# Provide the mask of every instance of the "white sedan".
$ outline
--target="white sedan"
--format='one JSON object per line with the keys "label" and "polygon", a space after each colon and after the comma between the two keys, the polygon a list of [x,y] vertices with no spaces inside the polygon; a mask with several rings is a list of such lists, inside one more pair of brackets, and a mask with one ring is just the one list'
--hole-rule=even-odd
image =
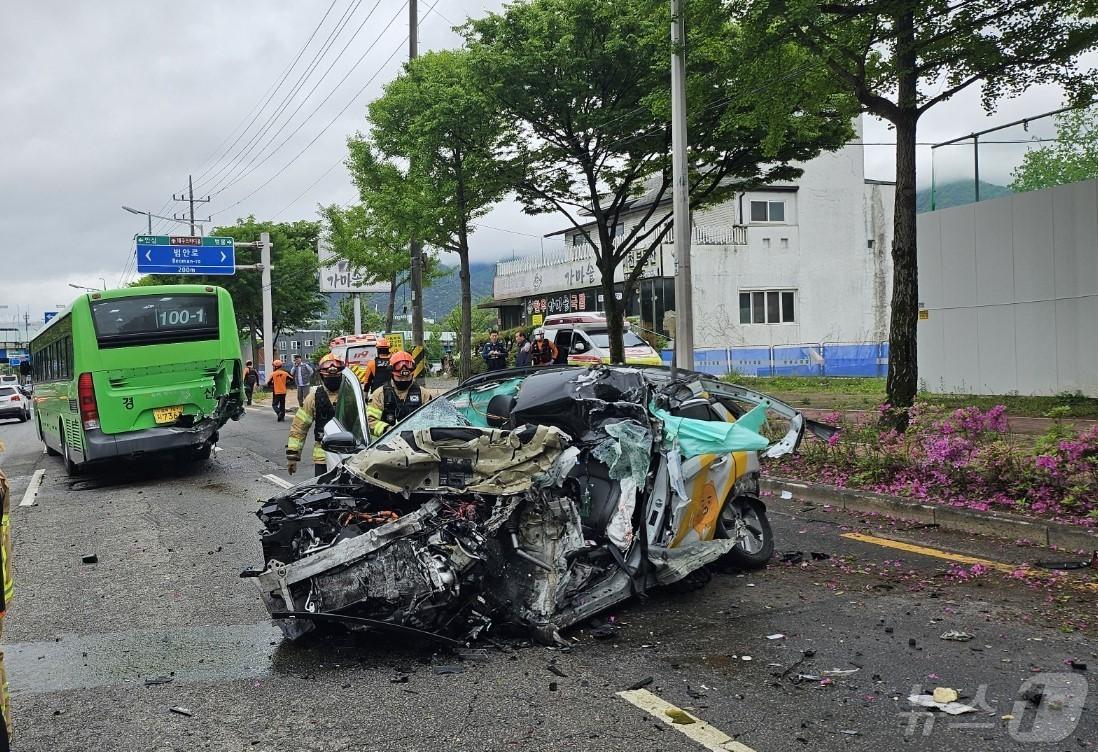
{"label": "white sedan", "polygon": [[0,419],[7,418],[16,418],[21,422],[29,421],[31,414],[31,401],[18,386],[11,386],[5,385],[0,387]]}

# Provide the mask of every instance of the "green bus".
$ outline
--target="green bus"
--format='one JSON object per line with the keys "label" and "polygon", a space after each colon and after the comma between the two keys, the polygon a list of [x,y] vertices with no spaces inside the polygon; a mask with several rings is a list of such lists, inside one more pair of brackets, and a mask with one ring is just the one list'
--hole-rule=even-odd
{"label": "green bus", "polygon": [[222,427],[230,418],[237,419],[244,413],[243,371],[237,324],[232,299],[223,288],[200,285],[164,285],[93,292],[79,296],[64,313],[53,318],[30,342],[37,431],[48,453],[62,456],[66,472],[73,476],[89,463],[150,453],[174,451],[193,459],[207,459]]}

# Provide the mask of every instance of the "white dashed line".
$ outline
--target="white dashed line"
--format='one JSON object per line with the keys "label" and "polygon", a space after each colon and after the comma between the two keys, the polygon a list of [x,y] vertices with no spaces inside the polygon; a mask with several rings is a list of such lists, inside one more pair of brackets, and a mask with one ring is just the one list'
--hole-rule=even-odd
{"label": "white dashed line", "polygon": [[272,474],[264,474],[262,477],[274,484],[286,489],[293,487],[292,483],[277,476]]}
{"label": "white dashed line", "polygon": [[38,469],[33,474],[30,482],[26,490],[20,503],[20,506],[30,506],[35,504],[35,498],[45,472],[45,469]]}
{"label": "white dashed line", "polygon": [[644,689],[617,692],[618,696],[660,720],[672,728],[682,733],[706,749],[715,752],[755,752],[751,748],[733,739],[722,731],[692,714],[667,702],[658,696]]}

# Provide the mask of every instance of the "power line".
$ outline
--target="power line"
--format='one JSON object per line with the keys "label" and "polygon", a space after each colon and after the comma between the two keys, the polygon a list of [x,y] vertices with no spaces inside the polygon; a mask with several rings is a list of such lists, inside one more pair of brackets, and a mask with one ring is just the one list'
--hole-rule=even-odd
{"label": "power line", "polygon": [[199,185],[214,166],[228,154],[255,122],[261,113],[271,101],[278,90],[286,80],[326,20],[338,0],[332,0],[321,19],[300,49],[275,82],[260,99],[256,106],[245,115],[238,124],[213,151],[215,155],[244,122],[248,123],[223,153],[211,160],[209,156],[206,161],[207,165],[198,176]]}
{"label": "power line", "polygon": [[[212,194],[217,195],[223,192],[232,185],[237,183],[253,173],[285,147],[288,142],[313,118],[351,75],[380,41],[383,35],[402,14],[406,1],[389,21],[375,40],[357,60],[334,87],[294,129],[286,138],[270,151],[257,163],[245,172],[236,177],[233,181],[223,186]],[[376,72],[370,81],[378,74]]]}
{"label": "power line", "polygon": [[[409,36],[405,35],[404,39],[382,63],[377,70],[351,98],[347,103],[316,135],[312,140],[284,165],[269,178],[239,200],[212,214],[216,215],[227,211],[238,206],[274,180],[293,164],[349,109],[403,47]],[[397,13],[386,25],[369,50],[357,61],[352,69],[323,101],[327,100],[373,48],[392,24],[396,21],[401,13]],[[436,0],[435,4],[424,14],[423,18],[428,17],[440,0]],[[291,133],[287,140],[295,135]],[[300,130],[301,125],[294,131]]]}
{"label": "power line", "polygon": [[[237,153],[234,158],[224,165],[207,180],[208,187],[207,192],[213,191],[232,174],[262,140],[266,133],[272,128],[323,59],[361,4],[362,0],[353,0],[336,23],[319,49],[291,87],[284,95],[276,109],[266,120],[262,126]],[[264,144],[260,149],[265,148]]]}

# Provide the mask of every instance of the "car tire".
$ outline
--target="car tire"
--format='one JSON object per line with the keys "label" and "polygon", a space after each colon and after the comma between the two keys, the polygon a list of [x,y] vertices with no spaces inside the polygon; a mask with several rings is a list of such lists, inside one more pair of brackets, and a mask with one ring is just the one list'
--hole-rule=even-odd
{"label": "car tire", "polygon": [[205,443],[191,450],[190,457],[191,461],[199,462],[206,461],[210,459],[212,453],[213,445],[212,443]]}
{"label": "car tire", "polygon": [[30,411],[25,409],[21,415],[20,415],[19,419],[20,423],[29,421],[30,417]]}
{"label": "car tire", "polygon": [[745,528],[744,535],[740,536],[734,548],[721,558],[722,564],[739,569],[756,569],[764,567],[773,555],[774,547],[773,533],[762,501],[752,497],[740,496],[727,500],[717,520],[717,537],[727,539],[738,535],[740,520]]}
{"label": "car tire", "polygon": [[61,432],[62,448],[61,455],[65,472],[70,477],[76,477],[80,475],[83,468],[70,457],[69,446],[65,439],[64,426],[59,424]]}

